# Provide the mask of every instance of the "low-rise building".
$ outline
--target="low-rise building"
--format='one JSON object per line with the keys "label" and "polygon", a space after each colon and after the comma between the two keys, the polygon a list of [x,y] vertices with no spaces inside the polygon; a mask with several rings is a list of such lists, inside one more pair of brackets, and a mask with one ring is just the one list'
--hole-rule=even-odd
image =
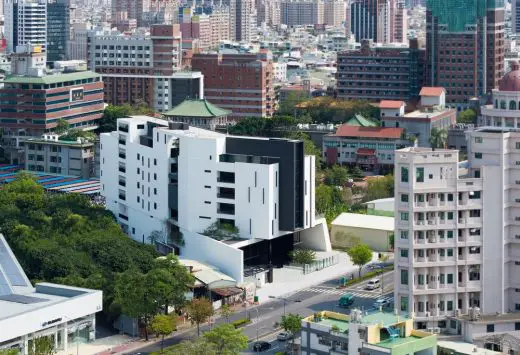
{"label": "low-rise building", "polygon": [[225,126],[228,122],[227,118],[231,111],[225,110],[218,107],[203,99],[187,99],[172,109],[164,113],[163,115],[168,121],[184,123],[196,127],[213,130],[218,126]]}
{"label": "low-rise building", "polygon": [[95,314],[101,311],[103,306],[102,291],[81,288],[49,283],[38,283],[33,287],[4,237],[0,233],[0,350],[7,349],[16,349],[23,355],[32,354],[33,350],[28,347],[36,338],[49,337],[53,340],[53,351],[71,352],[71,343],[95,341],[96,325]]}
{"label": "low-rise building", "polygon": [[323,156],[326,160],[328,164],[342,164],[357,165],[370,170],[376,170],[389,171],[393,169],[394,157],[394,151],[414,144],[409,140],[405,139],[404,134],[404,129],[396,127],[369,127],[344,124],[339,127],[335,133],[323,136]]}
{"label": "low-rise building", "polygon": [[94,155],[94,143],[88,142],[79,137],[77,141],[61,141],[57,135],[49,134],[44,134],[41,139],[32,138],[24,141],[24,153],[25,169],[29,171],[41,172],[71,176],[76,176],[88,179],[95,176]]}
{"label": "low-rise building", "polygon": [[434,128],[447,130],[456,123],[456,118],[457,110],[446,107],[445,98],[445,89],[438,87],[423,87],[420,92],[420,100],[419,109],[406,113],[404,102],[400,101],[385,100],[380,102],[381,122],[382,127],[398,127],[404,129],[406,136],[410,138],[416,138],[418,146],[425,147],[430,147],[430,133]]}
{"label": "low-rise building", "polygon": [[392,250],[392,237],[394,233],[394,217],[380,216],[364,214],[350,213],[341,213],[337,218],[332,221],[331,226],[331,243],[333,247],[348,248],[355,244],[356,241],[360,242],[369,246],[372,251],[379,252],[386,252]]}
{"label": "low-rise building", "polygon": [[301,350],[303,355],[320,354],[353,354],[372,355],[389,354],[394,355],[403,354],[437,355],[437,335],[423,331],[415,330],[413,326],[413,319],[403,315],[378,311],[364,312],[354,308],[349,315],[326,311],[318,312],[302,320],[301,337]]}

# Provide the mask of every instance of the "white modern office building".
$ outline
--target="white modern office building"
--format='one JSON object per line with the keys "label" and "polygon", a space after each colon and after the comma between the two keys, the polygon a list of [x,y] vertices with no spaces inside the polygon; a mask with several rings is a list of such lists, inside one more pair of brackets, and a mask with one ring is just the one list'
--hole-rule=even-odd
{"label": "white modern office building", "polygon": [[[160,247],[173,249],[184,258],[194,259],[216,266],[239,282],[243,280],[248,268],[269,265],[280,265],[287,261],[288,252],[298,243],[308,244],[319,250],[331,250],[325,226],[315,221],[314,198],[314,157],[304,155],[302,141],[230,136],[186,125],[143,116],[118,119],[118,131],[101,134],[101,180],[107,208],[112,211],[127,233],[136,240],[144,243],[151,242],[149,236],[154,231],[162,237],[152,240]],[[208,237],[201,234],[216,222],[236,230],[233,238]]]}
{"label": "white modern office building", "polygon": [[47,2],[44,0],[6,0],[4,3],[4,28],[7,47],[7,52],[15,52],[17,47],[30,44],[45,47],[47,43]]}
{"label": "white modern office building", "polygon": [[48,283],[38,283],[33,287],[6,241],[0,233],[0,349],[18,349],[22,355],[33,353],[30,348],[34,339],[44,337],[50,337],[53,342],[54,351],[67,351],[71,352],[77,341],[82,342],[95,340],[95,331],[96,327],[95,314],[102,310],[102,291],[93,290]]}
{"label": "white modern office building", "polygon": [[458,150],[433,150],[425,148],[406,148],[395,152],[396,260],[395,301],[397,310],[414,314],[418,327],[461,334],[468,341],[499,332],[512,332],[520,330],[520,130],[513,128],[483,127],[468,133],[468,162],[463,164],[458,163]]}

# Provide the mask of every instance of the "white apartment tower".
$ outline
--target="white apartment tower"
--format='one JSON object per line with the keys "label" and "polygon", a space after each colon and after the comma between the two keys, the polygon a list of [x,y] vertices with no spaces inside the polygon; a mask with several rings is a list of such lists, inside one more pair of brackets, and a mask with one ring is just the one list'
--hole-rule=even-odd
{"label": "white apartment tower", "polygon": [[7,43],[7,52],[15,52],[17,46],[28,45],[38,45],[45,49],[47,41],[47,2],[44,0],[6,0],[4,4],[4,11],[5,35]]}
{"label": "white apartment tower", "polygon": [[[413,312],[419,328],[436,328],[463,335],[466,341],[473,341],[480,333],[493,332],[496,321],[503,331],[516,330],[520,314],[516,318],[514,312],[520,311],[520,130],[514,128],[484,127],[468,133],[468,162],[458,164],[458,150],[433,150],[425,148],[407,148],[396,151],[395,177],[396,205],[396,267],[395,296],[396,308],[402,312]],[[489,323],[487,329],[480,324],[483,318]],[[512,324],[509,329],[506,320]]]}
{"label": "white apartment tower", "polygon": [[[124,229],[133,239],[145,243],[151,242],[148,238],[153,231],[159,231],[164,238],[154,241],[159,247],[172,248],[183,257],[207,262],[216,266],[240,282],[244,279],[244,266],[255,264],[279,264],[287,255],[286,245],[293,245],[293,238],[306,239],[306,233],[318,229],[314,216],[314,157],[303,155],[303,142],[280,139],[234,137],[178,123],[141,116],[118,119],[118,131],[101,134],[101,170],[102,194],[106,199],[106,208],[113,212]],[[228,240],[219,240],[201,234],[215,222],[238,228],[240,237]],[[328,233],[313,236],[313,243],[327,245]]]}

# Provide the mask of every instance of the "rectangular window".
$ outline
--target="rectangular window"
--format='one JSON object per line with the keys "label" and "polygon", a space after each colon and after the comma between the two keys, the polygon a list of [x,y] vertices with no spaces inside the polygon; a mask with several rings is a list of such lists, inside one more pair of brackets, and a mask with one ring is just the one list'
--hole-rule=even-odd
{"label": "rectangular window", "polygon": [[257,173],[255,170],[254,177],[254,186],[257,187]]}
{"label": "rectangular window", "polygon": [[447,251],[447,256],[449,257],[453,257],[453,250],[452,248],[448,248]]}
{"label": "rectangular window", "polygon": [[212,218],[205,216],[199,216],[200,219],[208,219],[208,220]]}
{"label": "rectangular window", "polygon": [[424,182],[424,168],[422,167],[417,167],[416,170],[416,182]]}
{"label": "rectangular window", "polygon": [[409,213],[405,212],[401,212],[401,220],[404,221],[408,221],[409,217]]}
{"label": "rectangular window", "polygon": [[408,249],[400,249],[400,253],[401,257],[406,258],[408,258]]}
{"label": "rectangular window", "polygon": [[486,327],[486,332],[490,333],[494,332],[494,324],[487,324]]}
{"label": "rectangular window", "polygon": [[262,188],[262,203],[265,204],[265,190],[266,189]]}
{"label": "rectangular window", "polygon": [[453,311],[453,301],[447,301],[447,311]]}
{"label": "rectangular window", "polygon": [[408,297],[406,296],[401,296],[401,300],[400,305],[401,311],[406,312],[408,309]]}
{"label": "rectangular window", "polygon": [[276,220],[277,216],[277,205],[275,202],[274,207],[274,217]]}
{"label": "rectangular window", "polygon": [[475,143],[482,143],[483,141],[482,137],[475,137]]}
{"label": "rectangular window", "polygon": [[205,185],[204,188],[210,189],[211,187],[212,186]]}
{"label": "rectangular window", "polygon": [[205,173],[211,173],[211,170],[204,170]]}
{"label": "rectangular window", "polygon": [[520,322],[515,322],[515,329],[516,331],[520,330]]}
{"label": "rectangular window", "polygon": [[408,231],[404,230],[403,230],[401,231],[400,232],[400,238],[403,239],[408,239]]}
{"label": "rectangular window", "polygon": [[482,159],[482,153],[478,152],[475,152],[474,155],[475,159]]}
{"label": "rectangular window", "polygon": [[447,274],[447,283],[449,284],[453,284],[454,280],[453,279],[453,274]]}
{"label": "rectangular window", "polygon": [[520,304],[516,303],[515,304],[515,309],[516,311],[520,311]]}
{"label": "rectangular window", "polygon": [[211,204],[211,202],[209,201],[204,201],[205,204]]}
{"label": "rectangular window", "polygon": [[454,197],[455,196],[451,193],[449,193],[447,197],[447,200],[450,202],[452,202]]}
{"label": "rectangular window", "polygon": [[157,165],[157,160],[155,157],[153,161],[155,166]]}
{"label": "rectangular window", "polygon": [[409,198],[408,194],[401,194],[401,202],[407,203],[409,202]]}
{"label": "rectangular window", "polygon": [[409,171],[407,167],[401,167],[401,182],[408,183],[409,181]]}
{"label": "rectangular window", "polygon": [[424,275],[420,274],[418,276],[418,284],[420,285],[424,285]]}
{"label": "rectangular window", "polygon": [[447,219],[449,220],[453,220],[454,216],[454,213],[452,212],[448,212],[447,215]]}
{"label": "rectangular window", "polygon": [[440,274],[440,284],[445,284],[445,274]]}
{"label": "rectangular window", "polygon": [[449,239],[453,238],[453,231],[449,230],[451,231],[447,231],[447,238]]}
{"label": "rectangular window", "polygon": [[249,234],[253,233],[252,232],[252,221],[253,220],[249,219]]}
{"label": "rectangular window", "polygon": [[517,142],[515,143],[516,149],[520,149],[520,142]]}
{"label": "rectangular window", "polygon": [[251,193],[251,189],[249,186],[248,188],[248,202],[250,202]]}
{"label": "rectangular window", "polygon": [[400,273],[400,279],[401,285],[408,285],[408,270],[401,270]]}

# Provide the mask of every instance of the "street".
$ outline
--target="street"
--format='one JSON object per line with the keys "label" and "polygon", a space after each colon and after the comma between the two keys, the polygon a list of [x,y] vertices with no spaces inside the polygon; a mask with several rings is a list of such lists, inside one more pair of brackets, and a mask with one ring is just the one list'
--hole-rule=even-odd
{"label": "street", "polygon": [[[378,298],[385,297],[392,297],[393,287],[393,271],[384,274],[384,278],[379,277],[382,281],[384,288],[371,291],[364,289],[368,280],[344,289],[338,289],[339,279],[333,279],[286,296],[286,301],[279,299],[235,313],[230,317],[229,321],[250,317],[252,323],[243,328],[244,334],[248,336],[252,344],[258,339],[270,342],[273,347],[268,351],[262,354],[273,354],[278,351],[284,351],[285,342],[276,341],[276,335],[280,330],[275,328],[275,324],[279,322],[284,312],[298,314],[305,317],[319,311],[327,310],[348,314],[351,308],[371,309]],[[165,348],[196,336],[196,329],[191,329],[181,334],[178,334],[164,341]],[[338,301],[343,293],[352,293],[355,298],[354,304],[349,308],[338,308]],[[134,354],[146,354],[160,350],[160,342],[132,352]],[[201,327],[201,333],[210,329],[207,324]],[[225,319],[220,318],[214,323],[218,324],[225,323]],[[255,353],[250,350],[243,353]]]}

